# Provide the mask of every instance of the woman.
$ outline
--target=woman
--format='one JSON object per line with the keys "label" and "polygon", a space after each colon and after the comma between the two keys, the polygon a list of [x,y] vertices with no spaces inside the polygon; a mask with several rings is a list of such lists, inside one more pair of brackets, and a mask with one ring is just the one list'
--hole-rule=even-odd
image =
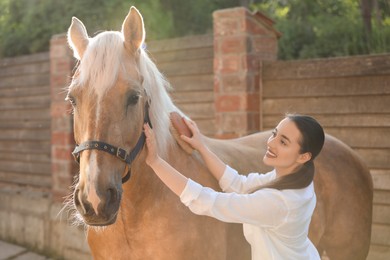
{"label": "woman", "polygon": [[252,249],[252,259],[320,259],[317,250],[308,238],[308,230],[311,218],[316,202],[316,198],[313,185],[314,167],[313,161],[321,150],[324,142],[324,131],[318,122],[311,117],[302,115],[287,115],[277,126],[273,131],[267,142],[267,151],[263,158],[264,163],[275,168],[271,172],[264,174],[252,173],[247,176],[240,175],[233,169],[226,165],[203,143],[202,136],[194,122],[185,120],[192,133],[192,137],[180,136],[184,140],[200,153],[209,170],[218,181],[224,192],[217,192],[201,185],[187,178],[173,168],[157,154],[154,133],[148,125],[144,126],[147,139],[148,154],[146,162],[158,176],[181,200],[195,214],[210,216],[225,222],[238,223],[243,223],[244,234]]}

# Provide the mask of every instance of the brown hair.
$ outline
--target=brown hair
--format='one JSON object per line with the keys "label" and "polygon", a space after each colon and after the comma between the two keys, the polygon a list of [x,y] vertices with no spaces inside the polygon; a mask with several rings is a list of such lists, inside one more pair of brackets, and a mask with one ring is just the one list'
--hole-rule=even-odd
{"label": "brown hair", "polygon": [[265,188],[271,188],[279,190],[290,189],[299,189],[307,187],[313,180],[314,176],[315,169],[313,161],[317,156],[320,152],[323,146],[325,137],[323,129],[321,125],[313,118],[309,116],[296,114],[289,114],[285,116],[290,120],[295,123],[302,136],[300,143],[301,148],[300,150],[300,154],[308,152],[311,153],[311,159],[305,163],[295,172],[281,177],[274,180],[267,184],[257,187],[255,191]]}

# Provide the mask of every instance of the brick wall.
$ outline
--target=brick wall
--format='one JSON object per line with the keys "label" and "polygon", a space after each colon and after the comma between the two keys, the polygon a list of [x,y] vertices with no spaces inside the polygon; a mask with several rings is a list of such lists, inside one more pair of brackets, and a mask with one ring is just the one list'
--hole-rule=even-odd
{"label": "brick wall", "polygon": [[71,154],[75,146],[73,134],[73,126],[71,110],[71,106],[69,102],[65,102],[66,94],[66,88],[69,84],[71,79],[72,71],[75,65],[75,61],[72,56],[65,35],[57,35],[52,37],[50,44],[50,81],[51,103],[50,112],[51,110],[51,159],[52,181],[52,193],[54,201],[62,201],[65,196],[69,194],[71,186],[73,182],[73,175],[77,172],[77,168]]}
{"label": "brick wall", "polygon": [[275,60],[277,56],[277,40],[279,33],[273,29],[271,20],[260,13],[252,14],[245,8],[234,8],[214,12],[213,16],[214,22],[214,90],[215,100],[216,136],[220,138],[228,138],[246,135],[260,130],[260,123],[261,113],[259,103],[261,83],[260,65],[262,60]]}

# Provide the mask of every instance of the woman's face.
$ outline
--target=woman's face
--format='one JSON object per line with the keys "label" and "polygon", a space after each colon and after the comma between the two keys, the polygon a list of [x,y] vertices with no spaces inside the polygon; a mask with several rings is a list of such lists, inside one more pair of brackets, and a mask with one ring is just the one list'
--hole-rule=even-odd
{"label": "woman's face", "polygon": [[267,142],[267,151],[263,158],[263,162],[267,165],[275,168],[276,172],[279,177],[284,175],[292,173],[299,167],[304,163],[309,160],[311,156],[310,153],[306,153],[300,154],[300,150],[301,148],[300,144],[302,136],[299,130],[294,122],[287,118],[284,118],[273,131]]}

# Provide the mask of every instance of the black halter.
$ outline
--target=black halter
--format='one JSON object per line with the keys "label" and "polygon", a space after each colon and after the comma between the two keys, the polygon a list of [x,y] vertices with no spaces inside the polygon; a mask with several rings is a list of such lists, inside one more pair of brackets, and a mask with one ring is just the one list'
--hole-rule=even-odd
{"label": "black halter", "polygon": [[[90,150],[94,149],[106,152],[118,158],[123,161],[130,166],[136,157],[144,146],[146,137],[143,130],[133,150],[129,153],[124,149],[120,147],[116,147],[107,143],[99,141],[87,141],[80,144],[76,146],[72,154],[77,162],[79,163],[80,159],[80,153],[85,150]],[[148,123],[152,127],[149,116],[149,103],[146,101],[145,108],[144,123]],[[130,179],[131,173],[130,167],[127,173],[122,179],[122,183],[124,183]]]}

